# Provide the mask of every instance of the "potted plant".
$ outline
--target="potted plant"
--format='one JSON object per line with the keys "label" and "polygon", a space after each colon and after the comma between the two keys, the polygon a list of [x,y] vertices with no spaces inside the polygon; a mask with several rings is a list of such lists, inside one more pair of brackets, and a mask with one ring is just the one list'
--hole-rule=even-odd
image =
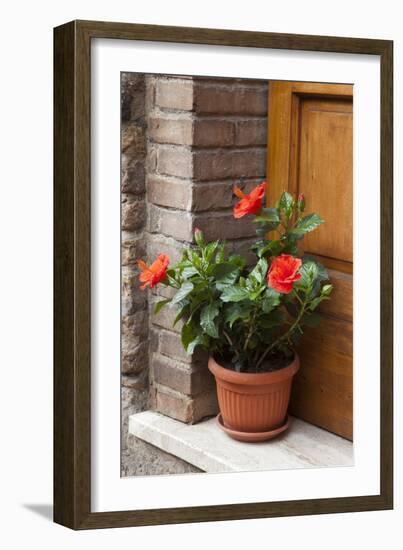
{"label": "potted plant", "polygon": [[313,258],[301,254],[299,245],[305,234],[314,230],[324,222],[316,213],[305,215],[305,200],[302,194],[296,198],[285,191],[274,207],[263,207],[266,185],[264,181],[247,196],[236,186],[233,193],[240,199],[234,209],[234,218],[253,215],[258,237],[252,249],[256,256],[255,264],[249,267],[244,257],[234,254],[226,255],[225,244],[219,241],[206,242],[202,231],[196,229],[194,235],[195,244],[184,250],[180,263],[170,267],[168,256],[161,254],[150,267],[139,260],[141,288],[164,284],[176,290],[173,298],[160,300],[155,307],[156,312],[167,305],[178,309],[174,324],[182,319],[181,340],[187,353],[192,354],[197,345],[209,351],[208,367],[215,377],[220,413],[217,417],[220,427],[232,437],[245,441],[260,441],[272,438],[288,428],[287,411],[293,377],[299,368],[299,359],[296,348],[306,326],[315,326],[321,320],[316,309],[321,302],[328,299],[332,291],[332,285],[327,283],[328,275],[323,266]]}

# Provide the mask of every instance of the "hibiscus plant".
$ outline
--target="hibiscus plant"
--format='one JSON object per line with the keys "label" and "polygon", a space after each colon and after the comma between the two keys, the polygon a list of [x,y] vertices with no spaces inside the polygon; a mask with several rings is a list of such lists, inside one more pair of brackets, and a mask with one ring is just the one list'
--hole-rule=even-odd
{"label": "hibiscus plant", "polygon": [[240,372],[259,372],[281,368],[292,360],[294,349],[306,327],[317,326],[321,316],[315,311],[321,302],[328,299],[332,291],[325,268],[315,258],[302,255],[299,245],[305,234],[314,230],[324,222],[316,213],[305,215],[305,200],[302,194],[296,197],[285,191],[274,207],[263,207],[266,186],[264,181],[247,196],[236,186],[233,191],[240,200],[234,208],[234,218],[240,218],[246,215],[253,215],[258,238],[252,249],[256,256],[255,264],[250,267],[242,256],[226,253],[225,243],[218,241],[206,242],[202,231],[195,229],[194,244],[184,250],[181,260],[170,268],[168,256],[161,254],[151,266],[139,260],[140,278],[142,289],[160,284],[170,286],[176,291],[172,298],[166,298],[156,303],[155,308],[156,314],[165,306],[176,308],[177,312],[174,324],[182,321],[181,340],[186,351],[190,354],[199,346],[218,356],[226,366]]}

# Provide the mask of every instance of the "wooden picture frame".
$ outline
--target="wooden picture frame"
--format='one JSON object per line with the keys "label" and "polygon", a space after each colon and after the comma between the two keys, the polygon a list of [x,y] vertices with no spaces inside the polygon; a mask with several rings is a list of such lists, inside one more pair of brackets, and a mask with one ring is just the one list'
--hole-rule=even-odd
{"label": "wooden picture frame", "polygon": [[[286,516],[391,509],[393,505],[393,370],[392,281],[393,130],[393,41],[300,35],[84,21],[74,21],[56,28],[54,32],[54,193],[54,291],[55,295],[54,316],[54,521],[73,529],[102,528]],[[104,38],[290,50],[363,54],[380,56],[381,70],[381,278],[380,282],[381,298],[381,420],[380,493],[376,495],[274,502],[220,505],[160,509],[116,511],[92,513],[90,502],[91,458],[90,454],[91,428],[90,358],[91,354],[90,235],[91,206],[90,185],[90,84],[91,80],[90,45],[93,38]]]}

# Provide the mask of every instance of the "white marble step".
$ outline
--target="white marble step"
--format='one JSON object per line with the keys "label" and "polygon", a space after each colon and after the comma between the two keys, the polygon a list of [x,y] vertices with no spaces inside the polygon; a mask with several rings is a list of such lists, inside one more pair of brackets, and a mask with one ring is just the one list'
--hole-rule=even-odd
{"label": "white marble step", "polygon": [[129,416],[129,433],[189,463],[206,472],[213,473],[322,467],[353,466],[353,443],[294,417],[290,419],[290,427],[286,433],[271,441],[259,443],[244,443],[233,440],[217,426],[215,419],[210,419],[194,425],[188,425],[152,411],[146,411]]}

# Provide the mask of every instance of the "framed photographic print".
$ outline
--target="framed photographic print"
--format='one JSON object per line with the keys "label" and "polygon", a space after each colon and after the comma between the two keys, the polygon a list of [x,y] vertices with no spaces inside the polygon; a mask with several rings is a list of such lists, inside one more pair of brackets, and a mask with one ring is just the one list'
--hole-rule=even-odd
{"label": "framed photographic print", "polygon": [[389,509],[393,507],[392,326],[392,137],[393,45],[390,41],[79,21],[55,28],[55,169],[54,483],[55,521],[73,529],[83,529]]}

